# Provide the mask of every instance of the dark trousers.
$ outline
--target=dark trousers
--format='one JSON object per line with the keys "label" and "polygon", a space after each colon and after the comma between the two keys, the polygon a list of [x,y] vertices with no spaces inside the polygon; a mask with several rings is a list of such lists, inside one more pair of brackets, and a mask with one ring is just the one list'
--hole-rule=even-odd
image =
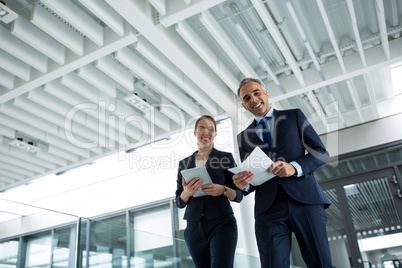
{"label": "dark trousers", "polygon": [[256,219],[255,227],[255,231],[260,258],[262,268],[290,268],[290,259],[292,232],[294,233],[297,239],[303,259],[309,268],[332,268],[331,259],[326,228],[327,219],[323,205],[307,205],[298,202],[289,197],[281,185],[278,185],[278,192],[274,203],[270,209]]}
{"label": "dark trousers", "polygon": [[208,220],[203,218],[199,221],[188,221],[187,226],[184,232],[184,237],[189,251],[193,259],[195,266],[199,268],[206,268],[210,267],[215,268],[233,268],[238,235],[236,221],[233,215],[229,214],[215,219]]}

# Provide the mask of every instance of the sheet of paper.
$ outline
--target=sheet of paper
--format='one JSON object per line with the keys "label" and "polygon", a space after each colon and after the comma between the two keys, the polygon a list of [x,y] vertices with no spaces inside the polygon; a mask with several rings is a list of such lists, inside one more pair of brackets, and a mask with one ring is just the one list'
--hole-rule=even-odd
{"label": "sheet of paper", "polygon": [[235,174],[244,171],[250,171],[254,173],[254,176],[250,184],[254,186],[258,186],[276,176],[272,173],[268,173],[267,170],[268,168],[273,162],[261,149],[260,147],[256,147],[246,159],[245,161],[241,163],[238,167],[235,167],[228,170]]}
{"label": "sheet of paper", "polygon": [[[188,183],[193,179],[197,177],[199,177],[202,181],[202,185],[207,184],[213,183],[205,166],[203,166],[198,168],[194,168],[183,170],[181,170],[181,173],[187,183]],[[207,195],[207,194],[201,191],[201,187],[194,196],[194,197],[198,197],[202,196]]]}

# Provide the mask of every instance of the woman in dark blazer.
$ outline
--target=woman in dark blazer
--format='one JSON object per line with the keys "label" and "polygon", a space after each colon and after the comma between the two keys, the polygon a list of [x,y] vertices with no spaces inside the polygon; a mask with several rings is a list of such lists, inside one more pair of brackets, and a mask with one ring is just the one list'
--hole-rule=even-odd
{"label": "woman in dark blazer", "polygon": [[[180,208],[186,208],[184,219],[187,220],[187,226],[184,232],[184,238],[190,253],[196,266],[201,268],[208,267],[224,268],[225,267],[232,268],[234,263],[234,258],[238,235],[237,232],[237,224],[229,201],[241,202],[243,196],[242,192],[234,184],[232,178],[233,174],[227,170],[235,166],[235,162],[231,153],[223,152],[216,149],[212,146],[216,135],[216,122],[213,117],[207,115],[203,115],[196,121],[194,133],[197,138],[198,150],[188,157],[179,162],[176,197],[176,205]],[[206,184],[202,186],[202,182],[200,178],[195,178],[187,183],[181,175],[182,170],[193,168],[205,166],[213,182],[212,184]],[[192,196],[201,188],[206,195],[198,197]]]}

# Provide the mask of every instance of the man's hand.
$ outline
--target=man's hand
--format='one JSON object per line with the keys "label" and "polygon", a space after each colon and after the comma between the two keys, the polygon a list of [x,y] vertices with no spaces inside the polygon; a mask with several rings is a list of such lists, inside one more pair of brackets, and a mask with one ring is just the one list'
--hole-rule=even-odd
{"label": "man's hand", "polygon": [[290,164],[282,161],[276,161],[276,162],[270,165],[270,166],[267,170],[267,172],[271,172],[275,175],[282,178],[284,177],[288,177],[293,176],[296,172],[296,170],[293,165]]}
{"label": "man's hand", "polygon": [[234,175],[233,178],[234,184],[240,189],[244,190],[250,183],[254,175],[255,174],[250,171],[243,171]]}

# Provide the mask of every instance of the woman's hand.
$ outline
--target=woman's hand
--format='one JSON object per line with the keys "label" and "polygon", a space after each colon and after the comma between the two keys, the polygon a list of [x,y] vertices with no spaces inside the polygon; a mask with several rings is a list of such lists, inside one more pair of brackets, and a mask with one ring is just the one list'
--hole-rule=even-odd
{"label": "woman's hand", "polygon": [[186,204],[191,196],[192,196],[200,189],[202,185],[202,181],[201,179],[197,177],[192,180],[188,183],[187,184],[183,177],[182,176],[182,181],[183,191],[180,196],[182,203]]}
{"label": "woman's hand", "polygon": [[217,196],[222,195],[225,191],[225,187],[224,185],[214,184],[206,184],[201,187],[201,188],[203,192],[209,195],[213,196]]}

